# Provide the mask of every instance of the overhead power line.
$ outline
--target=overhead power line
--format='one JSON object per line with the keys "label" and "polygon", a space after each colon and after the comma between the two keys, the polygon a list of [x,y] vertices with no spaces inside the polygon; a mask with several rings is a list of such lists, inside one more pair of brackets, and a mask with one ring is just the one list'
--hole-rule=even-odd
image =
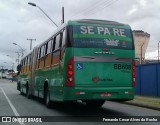
{"label": "overhead power line", "polygon": [[79,17],[83,15],[83,16],[86,15],[84,16],[89,16],[98,12],[101,10],[102,10],[107,7],[111,5],[117,1],[119,0],[106,0],[104,1],[96,2],[92,4],[85,9],[84,8],[81,12],[80,10],[80,13],[74,14],[76,15],[69,17],[71,18],[75,18]]}
{"label": "overhead power line", "polygon": [[[77,13],[78,15],[82,14],[83,12],[85,12],[91,9],[91,8],[95,8],[96,6],[100,6],[100,4],[104,3],[104,1],[102,0],[101,1],[97,0],[96,2],[94,2],[85,8],[84,9],[83,8],[77,12],[74,12],[74,14],[70,15],[70,17],[74,17],[77,16]],[[83,10],[82,9],[83,9]]]}
{"label": "overhead power line", "polygon": [[104,9],[110,6],[115,2],[119,0],[110,0],[108,3],[103,5],[103,6],[93,10],[94,11],[90,11],[86,16],[89,16],[99,12]]}

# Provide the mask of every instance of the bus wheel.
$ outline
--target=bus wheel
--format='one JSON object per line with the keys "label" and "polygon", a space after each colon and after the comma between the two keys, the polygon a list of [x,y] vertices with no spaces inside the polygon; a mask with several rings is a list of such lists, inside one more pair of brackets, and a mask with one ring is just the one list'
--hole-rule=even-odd
{"label": "bus wheel", "polygon": [[31,98],[30,89],[28,84],[27,82],[26,89],[26,95],[29,100]]}
{"label": "bus wheel", "polygon": [[91,108],[98,108],[102,107],[102,105],[106,102],[103,100],[88,100],[90,101],[86,101],[86,105]]}
{"label": "bus wheel", "polygon": [[20,89],[19,92],[20,90],[20,95],[23,95],[22,87],[21,85],[19,89]]}
{"label": "bus wheel", "polygon": [[18,82],[17,86],[17,90],[21,91],[20,90],[20,82]]}
{"label": "bus wheel", "polygon": [[50,94],[48,88],[46,88],[45,91],[44,96],[44,100],[46,107],[50,108],[51,107]]}
{"label": "bus wheel", "polygon": [[23,95],[22,88],[20,86],[20,94]]}

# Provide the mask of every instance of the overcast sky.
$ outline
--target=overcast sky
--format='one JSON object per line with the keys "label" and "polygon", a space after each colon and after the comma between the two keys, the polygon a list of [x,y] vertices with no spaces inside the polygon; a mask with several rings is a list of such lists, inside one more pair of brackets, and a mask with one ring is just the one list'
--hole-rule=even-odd
{"label": "overcast sky", "polygon": [[160,0],[29,0],[0,0],[0,66],[4,66],[4,68],[12,67],[11,66],[14,62],[16,67],[17,62],[15,62],[18,55],[14,52],[20,51],[20,48],[12,43],[15,42],[19,45],[25,50],[25,54],[29,53],[30,42],[26,38],[32,38],[37,40],[33,42],[33,47],[47,39],[55,31],[56,27],[38,8],[28,5],[28,2],[32,2],[35,3],[44,10],[59,27],[61,23],[61,9],[63,5],[65,9],[65,21],[73,19],[97,19],[110,20],[129,24],[132,28],[132,30],[143,30],[151,35],[149,43],[147,50],[147,57],[156,57],[158,52],[157,51],[158,41],[160,41],[160,32],[159,34],[160,26]]}

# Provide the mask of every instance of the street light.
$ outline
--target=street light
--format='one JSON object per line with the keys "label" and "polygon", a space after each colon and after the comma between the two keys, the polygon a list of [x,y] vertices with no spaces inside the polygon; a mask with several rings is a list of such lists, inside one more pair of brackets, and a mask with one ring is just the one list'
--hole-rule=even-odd
{"label": "street light", "polygon": [[24,51],[21,46],[16,43],[12,43],[15,45],[16,45],[21,49],[22,53],[22,58],[24,54],[23,51]]}
{"label": "street light", "polygon": [[52,22],[53,23],[58,27],[58,26],[46,13],[38,6],[34,3],[28,2],[28,4],[32,6],[37,7],[49,18]]}

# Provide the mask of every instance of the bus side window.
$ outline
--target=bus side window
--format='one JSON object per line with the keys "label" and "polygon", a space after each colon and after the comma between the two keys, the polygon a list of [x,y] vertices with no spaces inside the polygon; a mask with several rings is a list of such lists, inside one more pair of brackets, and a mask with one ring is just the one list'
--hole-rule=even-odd
{"label": "bus side window", "polygon": [[42,58],[44,55],[44,44],[41,48],[40,58]]}
{"label": "bus side window", "polygon": [[22,63],[24,63],[23,68],[23,72],[25,72],[26,60],[26,58],[24,58],[24,62]]}
{"label": "bus side window", "polygon": [[62,60],[65,50],[65,46],[66,42],[65,44],[66,40],[66,35],[65,31],[67,30],[64,30],[62,34],[62,38],[61,51],[61,55],[60,59]]}
{"label": "bus side window", "polygon": [[53,53],[55,49],[56,39],[56,37],[54,37],[53,39],[52,37],[52,41],[51,54],[51,66],[53,63]]}
{"label": "bus side window", "polygon": [[25,60],[23,58],[23,67],[22,71],[24,74],[24,72]]}
{"label": "bus side window", "polygon": [[47,55],[48,47],[48,41],[44,46],[44,55]]}
{"label": "bus side window", "polygon": [[40,52],[41,54],[40,50],[41,50],[39,47],[37,55],[37,59],[41,58],[40,57]]}
{"label": "bus side window", "polygon": [[62,31],[60,34],[59,44],[59,48],[63,47],[62,46],[63,33]]}
{"label": "bus side window", "polygon": [[55,50],[56,38],[55,36],[54,39],[52,41],[52,52]]}
{"label": "bus side window", "polygon": [[37,70],[39,68],[40,58],[41,52],[41,48],[38,49],[37,58]]}
{"label": "bus side window", "polygon": [[55,50],[58,50],[59,48],[60,42],[59,44],[60,40],[60,35],[59,33],[56,37]]}
{"label": "bus side window", "polygon": [[54,39],[53,46],[52,59],[52,65],[58,64],[59,63],[59,59],[60,51],[59,46],[60,34],[58,34]]}
{"label": "bus side window", "polygon": [[29,71],[31,71],[31,64],[32,66],[31,61],[32,52],[29,56]]}
{"label": "bus side window", "polygon": [[25,72],[27,72],[27,68],[28,58],[29,57],[26,57],[25,61],[26,59],[25,64]]}
{"label": "bus side window", "polygon": [[25,62],[25,57],[23,60],[23,70],[22,68],[24,74]]}
{"label": "bus side window", "polygon": [[23,73],[23,61],[22,59],[20,65],[21,63],[21,73]]}
{"label": "bus side window", "polygon": [[49,54],[51,52],[51,48],[52,42],[54,40],[50,40],[47,44],[48,44],[47,54]]}
{"label": "bus side window", "polygon": [[62,49],[65,48],[66,42],[66,30],[63,31],[63,32],[62,45]]}
{"label": "bus side window", "polygon": [[43,46],[45,45],[41,46],[41,49],[39,62],[39,68],[43,68],[44,66],[44,58],[43,58],[45,54],[44,55],[45,51],[45,46]]}
{"label": "bus side window", "polygon": [[45,53],[45,57],[44,64],[45,68],[47,65],[47,67],[51,65],[51,53],[50,55],[51,51],[51,46],[52,48],[51,44],[52,46],[52,41],[54,40],[50,39],[46,44]]}
{"label": "bus side window", "polygon": [[59,56],[59,60],[61,60],[62,55],[62,51],[60,50],[62,50],[62,46],[63,36],[63,30],[60,34],[59,44],[60,52]]}

